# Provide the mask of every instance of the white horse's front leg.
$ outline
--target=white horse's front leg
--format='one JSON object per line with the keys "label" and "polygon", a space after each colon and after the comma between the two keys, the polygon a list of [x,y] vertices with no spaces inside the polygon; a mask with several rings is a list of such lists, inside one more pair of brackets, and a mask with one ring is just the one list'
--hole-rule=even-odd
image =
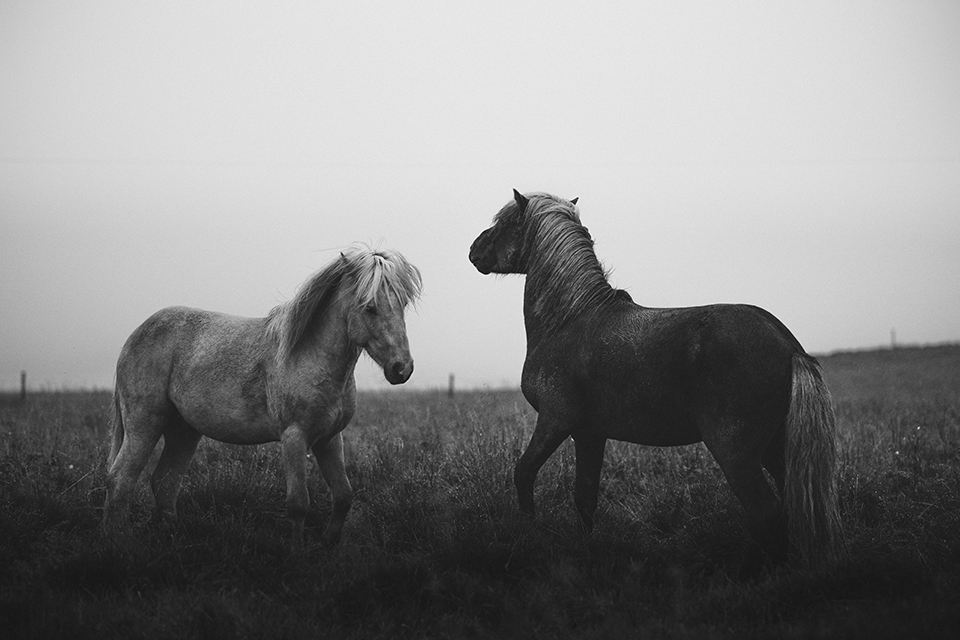
{"label": "white horse's front leg", "polygon": [[329,546],[333,546],[339,541],[346,516],[351,506],[353,498],[353,491],[345,471],[344,455],[342,433],[338,433],[326,443],[317,442],[312,449],[322,476],[331,490],[332,498],[332,509],[330,518],[323,535],[324,543]]}
{"label": "white horse's front leg", "polygon": [[299,426],[292,426],[283,431],[281,438],[282,459],[286,480],[286,503],[287,515],[291,522],[292,528],[291,546],[294,551],[298,550],[302,547],[304,523],[309,506],[309,495],[307,486],[306,467],[306,457],[308,449],[307,440]]}

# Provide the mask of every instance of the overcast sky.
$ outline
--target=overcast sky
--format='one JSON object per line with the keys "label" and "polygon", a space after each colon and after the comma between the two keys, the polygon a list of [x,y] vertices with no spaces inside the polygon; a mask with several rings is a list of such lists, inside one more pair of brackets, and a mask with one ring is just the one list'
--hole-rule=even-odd
{"label": "overcast sky", "polygon": [[[416,370],[409,386],[443,387],[452,372],[461,386],[518,385],[523,358],[522,277],[482,277],[467,260],[467,248],[516,189],[580,197],[581,216],[614,283],[646,306],[686,306],[720,302],[757,303],[781,318],[811,353],[890,344],[892,329],[900,343],[960,341],[960,3],[953,0],[752,2],[291,2],[277,3],[0,0],[0,388],[17,388],[21,369],[34,387],[111,387],[116,358],[128,334],[155,310],[175,303],[257,317],[291,297],[299,284],[355,240],[397,249],[422,269],[425,297],[407,321]],[[357,368],[361,388],[387,387],[370,359]]]}

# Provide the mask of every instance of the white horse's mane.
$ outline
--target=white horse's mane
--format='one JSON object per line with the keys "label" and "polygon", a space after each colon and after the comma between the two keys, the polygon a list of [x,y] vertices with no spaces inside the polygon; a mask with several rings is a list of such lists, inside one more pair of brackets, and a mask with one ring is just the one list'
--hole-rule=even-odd
{"label": "white horse's mane", "polygon": [[332,293],[338,289],[343,291],[360,307],[383,304],[399,304],[402,308],[416,301],[422,291],[422,280],[419,270],[396,251],[385,249],[373,249],[366,245],[357,243],[344,250],[337,259],[315,273],[300,286],[292,299],[272,309],[267,317],[267,331],[277,338],[279,345],[278,359],[284,361],[292,355],[309,326],[311,319],[330,302]]}

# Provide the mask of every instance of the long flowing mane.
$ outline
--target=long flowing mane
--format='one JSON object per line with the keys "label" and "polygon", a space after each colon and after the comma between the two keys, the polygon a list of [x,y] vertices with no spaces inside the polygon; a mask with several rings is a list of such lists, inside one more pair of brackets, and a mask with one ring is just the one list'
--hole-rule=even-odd
{"label": "long flowing mane", "polygon": [[267,329],[279,342],[278,360],[285,361],[293,354],[307,331],[313,317],[329,304],[335,291],[341,290],[359,307],[387,302],[399,304],[404,307],[415,301],[422,291],[421,273],[398,252],[390,250],[375,250],[357,243],[341,253],[340,257],[315,273],[300,286],[292,299],[272,309],[267,318]]}
{"label": "long flowing mane", "polygon": [[575,199],[568,201],[545,193],[522,194],[514,189],[512,198],[470,245],[469,260],[481,274],[525,274],[523,313],[528,343],[521,378],[523,395],[538,414],[536,427],[512,474],[521,511],[532,516],[535,511],[535,480],[545,461],[571,436],[576,440],[576,478],[574,500],[583,532],[593,529],[606,441],[612,439],[653,446],[681,446],[702,442],[716,460],[745,511],[745,523],[751,538],[741,571],[750,573],[797,558],[810,568],[829,566],[843,559],[845,545],[837,501],[837,440],[835,411],[819,365],[781,322],[760,308],[741,304],[718,304],[679,308],[644,308],[633,303],[628,294],[613,288],[595,254],[590,235],[580,222]]}
{"label": "long flowing mane", "polygon": [[[617,291],[608,283],[608,274],[596,257],[593,241],[587,229],[581,224],[578,210],[575,204],[548,194],[528,194],[529,201],[524,213],[526,217],[525,250],[527,269],[526,286],[538,303],[533,310],[544,328],[557,329],[585,312],[598,310],[607,302],[617,297]],[[503,210],[498,216],[507,214]]]}

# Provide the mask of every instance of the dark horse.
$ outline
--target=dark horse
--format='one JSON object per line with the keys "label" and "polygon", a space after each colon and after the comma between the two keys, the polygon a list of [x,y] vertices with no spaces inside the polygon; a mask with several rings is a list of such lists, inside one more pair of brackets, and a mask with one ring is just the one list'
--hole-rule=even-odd
{"label": "dark horse", "polygon": [[[534,513],[534,480],[544,462],[568,436],[574,438],[576,454],[575,502],[583,528],[592,531],[605,445],[608,438],[646,445],[676,446],[704,441],[745,510],[747,527],[756,543],[777,563],[793,554],[810,564],[834,557],[840,543],[836,490],[836,440],[833,407],[818,364],[779,320],[763,309],[745,305],[715,305],[687,308],[645,308],[634,303],[626,292],[612,288],[595,254],[592,240],[573,202],[543,193],[522,195],[514,190],[514,198],[495,216],[493,226],[482,233],[470,248],[470,260],[481,273],[526,274],[523,309],[528,348],[522,374],[522,392],[538,414],[536,429],[514,472],[521,511]],[[778,488],[779,498],[763,474],[765,467]]]}

